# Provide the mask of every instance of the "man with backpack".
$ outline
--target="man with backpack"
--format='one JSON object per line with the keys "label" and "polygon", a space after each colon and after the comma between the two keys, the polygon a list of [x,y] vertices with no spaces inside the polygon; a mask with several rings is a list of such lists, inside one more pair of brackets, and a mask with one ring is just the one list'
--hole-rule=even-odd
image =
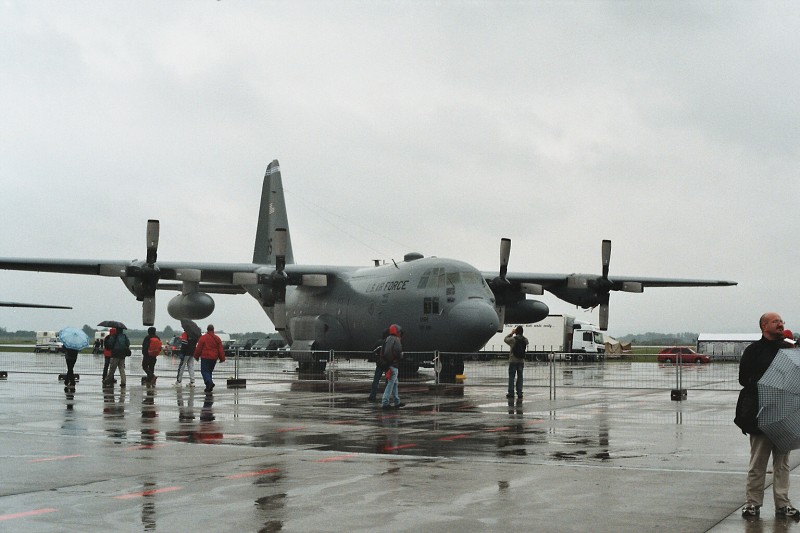
{"label": "man with backpack", "polygon": [[123,328],[117,327],[115,334],[106,337],[105,346],[110,349],[111,353],[109,369],[106,378],[103,382],[104,386],[109,387],[113,386],[114,380],[114,375],[117,368],[119,368],[120,374],[120,387],[126,387],[125,358],[131,354],[130,349],[130,342]]}
{"label": "man with backpack", "polygon": [[157,378],[154,373],[154,368],[156,363],[157,357],[160,353],[163,345],[161,340],[156,334],[156,327],[148,327],[148,335],[142,340],[142,367],[146,375],[145,381],[149,384],[154,385]]}
{"label": "man with backpack", "polygon": [[516,388],[517,397],[520,401],[523,397],[523,373],[525,354],[529,340],[523,336],[523,330],[522,326],[517,326],[504,338],[504,342],[510,346],[509,366],[508,375],[508,392],[506,397],[513,400],[515,387]]}

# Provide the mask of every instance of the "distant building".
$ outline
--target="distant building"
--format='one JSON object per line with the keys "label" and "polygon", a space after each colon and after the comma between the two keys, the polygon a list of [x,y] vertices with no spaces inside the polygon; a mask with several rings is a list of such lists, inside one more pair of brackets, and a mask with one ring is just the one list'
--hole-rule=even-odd
{"label": "distant building", "polygon": [[761,333],[733,334],[720,334],[702,333],[698,335],[697,347],[697,351],[708,355],[714,358],[724,359],[725,358],[736,359],[740,358],[743,351],[748,345],[760,339]]}

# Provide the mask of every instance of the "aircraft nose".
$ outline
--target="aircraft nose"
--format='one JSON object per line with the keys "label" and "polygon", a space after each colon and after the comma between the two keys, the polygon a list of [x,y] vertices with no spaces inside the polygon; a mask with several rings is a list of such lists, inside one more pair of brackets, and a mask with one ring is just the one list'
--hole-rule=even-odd
{"label": "aircraft nose", "polygon": [[499,318],[497,312],[491,304],[483,300],[468,300],[457,304],[451,309],[450,316],[459,326],[458,330],[463,344],[462,351],[476,351],[483,347],[499,328]]}

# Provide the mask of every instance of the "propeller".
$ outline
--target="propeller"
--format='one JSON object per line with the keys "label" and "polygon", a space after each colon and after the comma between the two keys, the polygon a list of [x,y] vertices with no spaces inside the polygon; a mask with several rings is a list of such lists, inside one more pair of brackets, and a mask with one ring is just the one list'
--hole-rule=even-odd
{"label": "propeller", "polygon": [[143,310],[142,315],[143,325],[150,326],[154,325],[155,317],[155,294],[160,275],[160,271],[156,263],[157,259],[157,251],[159,239],[160,225],[159,221],[151,219],[147,221],[147,229],[146,233],[147,243],[147,252],[145,264],[140,268],[139,277],[141,284],[141,293],[143,304]]}
{"label": "propeller", "polygon": [[598,294],[600,302],[599,307],[599,325],[601,330],[605,332],[608,328],[609,316],[609,305],[610,291],[613,285],[608,277],[610,265],[611,249],[611,241],[606,239],[602,241],[601,249],[602,271],[602,275],[598,283]]}
{"label": "propeller", "polygon": [[277,331],[282,331],[286,329],[286,310],[285,306],[286,292],[286,288],[288,284],[288,277],[285,271],[286,261],[287,239],[287,230],[284,228],[276,228],[273,241],[275,256],[275,270],[271,275],[272,294],[274,301],[273,311],[274,321],[274,325]]}
{"label": "propeller", "polygon": [[511,285],[506,278],[510,256],[511,242],[510,238],[501,238],[500,249],[500,264],[499,275],[491,280],[490,286],[495,295],[496,301],[496,308],[498,313],[500,329],[497,331],[501,331],[505,320],[505,302],[511,289]]}

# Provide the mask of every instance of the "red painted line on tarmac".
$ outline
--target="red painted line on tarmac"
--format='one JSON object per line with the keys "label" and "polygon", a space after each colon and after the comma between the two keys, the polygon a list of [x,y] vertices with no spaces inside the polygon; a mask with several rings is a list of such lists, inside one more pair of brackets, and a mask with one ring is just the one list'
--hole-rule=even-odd
{"label": "red painted line on tarmac", "polygon": [[52,508],[44,508],[36,510],[0,515],[0,521],[10,520],[20,518],[39,515],[58,511],[58,509]]}
{"label": "red painted line on tarmac", "polygon": [[329,462],[344,460],[355,456],[355,454],[348,454],[346,455],[336,456],[328,458],[317,460],[316,462],[322,463]]}
{"label": "red painted line on tarmac", "polygon": [[29,463],[33,463],[63,460],[80,457],[84,456],[81,454],[76,454],[74,455],[70,455],[54,457],[35,459],[27,461]]}
{"label": "red painted line on tarmac", "polygon": [[415,447],[418,445],[416,444],[402,444],[404,445],[390,446],[385,446],[384,449],[386,451],[391,451],[409,448]]}
{"label": "red painted line on tarmac", "polygon": [[166,487],[158,489],[154,489],[145,491],[126,494],[114,496],[115,499],[130,499],[149,496],[161,493],[170,492],[183,489],[183,487],[174,486],[170,487]]}
{"label": "red painted line on tarmac", "polygon": [[507,431],[511,429],[511,428],[507,426],[505,427],[500,427],[492,428],[485,430],[488,432],[498,432]]}
{"label": "red painted line on tarmac", "polygon": [[276,432],[280,433],[294,431],[305,429],[305,427],[303,426],[296,426],[298,427],[294,427],[277,429]]}
{"label": "red painted line on tarmac", "polygon": [[446,437],[439,438],[438,440],[441,441],[452,441],[454,440],[467,438],[470,436],[467,434],[457,434],[459,435],[454,435]]}
{"label": "red painted line on tarmac", "polygon": [[226,479],[238,479],[243,478],[252,477],[274,473],[280,472],[278,468],[272,468],[271,469],[267,469],[253,472],[249,472],[237,474],[226,476]]}

